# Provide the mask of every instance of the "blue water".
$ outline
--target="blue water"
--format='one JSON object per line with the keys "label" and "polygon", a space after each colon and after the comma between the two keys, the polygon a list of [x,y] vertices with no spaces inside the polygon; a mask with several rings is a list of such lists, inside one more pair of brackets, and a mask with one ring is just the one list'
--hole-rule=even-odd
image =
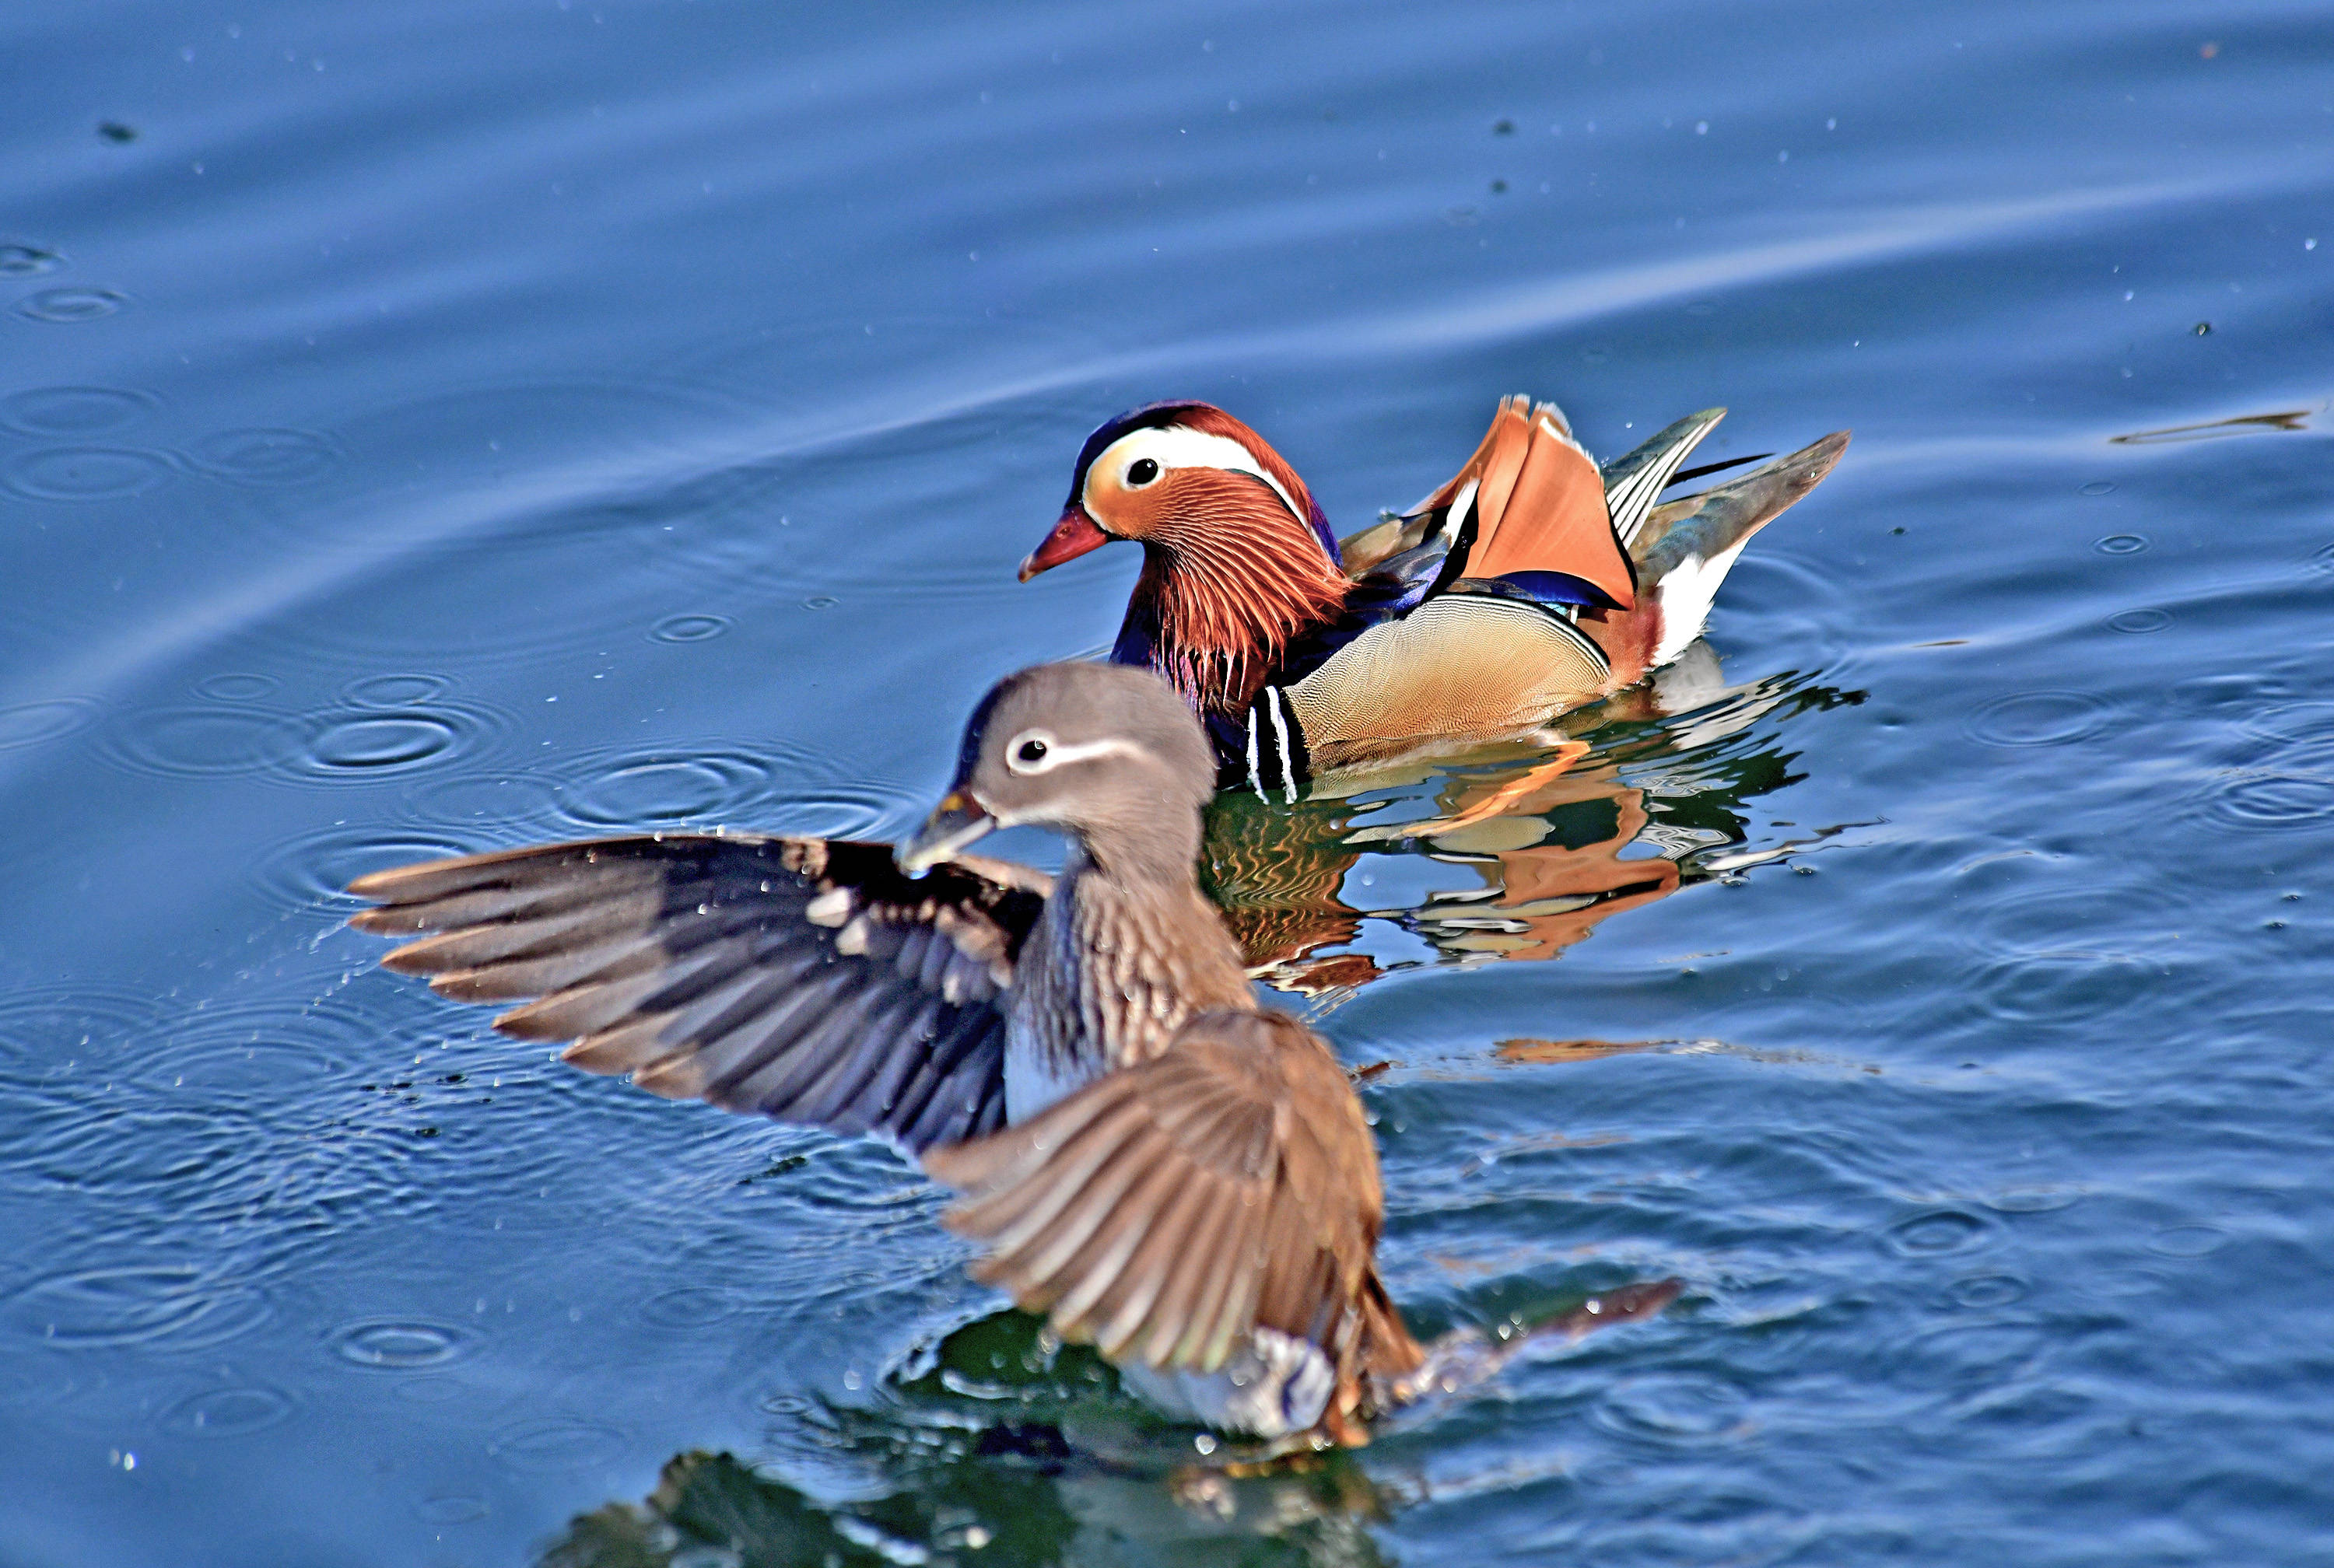
{"label": "blue water", "polygon": [[[2300,4],[793,6],[716,3],[21,0],[0,12],[0,1563],[2297,1563],[2328,1554],[2334,1088],[2322,1013],[2334,967],[2334,8]],[[583,1079],[373,965],[335,890],[356,871],[435,853],[657,825],[897,834],[944,782],[962,712],[1001,670],[1107,642],[1135,563],[1111,551],[1017,587],[1089,427],[1133,402],[1199,395],[1264,429],[1347,529],[1442,481],[1509,390],[1558,399],[1602,455],[1695,408],[1729,404],[1713,458],[1857,432],[1839,471],[1745,553],[1699,651],[1661,685],[1574,719],[1592,755],[1489,823],[1404,833],[1521,777],[1529,757],[1488,756],[1218,816],[1211,871],[1255,954],[1369,1080],[1386,1166],[1389,1284],[1423,1328],[1540,1319],[1625,1280],[1683,1277],[1669,1313],[1540,1357],[1317,1469],[1226,1477],[966,1282],[934,1189],[882,1152]]]}

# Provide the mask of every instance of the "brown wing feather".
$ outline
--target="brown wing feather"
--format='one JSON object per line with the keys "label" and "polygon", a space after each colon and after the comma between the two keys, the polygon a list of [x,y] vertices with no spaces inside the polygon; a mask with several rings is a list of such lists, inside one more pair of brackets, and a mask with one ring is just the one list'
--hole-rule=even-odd
{"label": "brown wing feather", "polygon": [[419,937],[383,958],[390,968],[429,976],[434,990],[465,1000],[526,1001],[495,1022],[520,1038],[573,1041],[564,1058],[588,1072],[629,1074],[646,1091],[843,1130],[882,1132],[911,1150],[984,1134],[1003,1123],[1003,1005],[1018,948],[1041,910],[1047,883],[1037,874],[988,861],[950,864],[916,881],[898,871],[887,845],[824,841],[681,835],[562,844],[440,861],[367,875],[350,890],[378,904],[350,922],[366,931]]}
{"label": "brown wing feather", "polygon": [[925,1169],[968,1194],[945,1222],[994,1249],[974,1272],[1009,1289],[1026,1309],[1050,1313],[1056,1332],[1154,1366],[1215,1371],[1249,1331],[1263,1326],[1316,1342],[1336,1358],[1342,1384],[1356,1384],[1363,1369],[1399,1371],[1415,1363],[1417,1349],[1375,1280],[1374,1255],[1383,1213],[1374,1144],[1345,1073],[1317,1038],[1284,1015],[1223,1012],[1191,1019],[1162,1055],[1095,1082],[1031,1121],[970,1143],[926,1151]]}

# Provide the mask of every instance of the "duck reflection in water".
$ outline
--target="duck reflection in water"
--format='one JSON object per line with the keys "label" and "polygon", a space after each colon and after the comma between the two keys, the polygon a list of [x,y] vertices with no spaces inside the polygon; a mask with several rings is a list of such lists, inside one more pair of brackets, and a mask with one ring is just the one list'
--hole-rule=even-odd
{"label": "duck reflection in water", "polygon": [[[1030,1316],[1005,1311],[963,1326],[882,1380],[868,1407],[787,1400],[786,1425],[769,1435],[774,1452],[805,1456],[801,1464],[750,1465],[728,1454],[694,1450],[674,1455],[641,1502],[613,1502],[576,1518],[540,1556],[537,1568],[671,1568],[715,1563],[755,1568],[959,1561],[1006,1565],[1108,1562],[1373,1567],[1390,1562],[1368,1529],[1455,1483],[1430,1481],[1403,1436],[1437,1409],[1432,1400],[1390,1425],[1368,1466],[1343,1448],[1244,1463],[1235,1446],[1194,1452],[1188,1431],[1109,1391],[1114,1372],[1090,1348],[1048,1343]],[[1500,1371],[1508,1356],[1656,1314],[1679,1293],[1675,1280],[1594,1296],[1505,1345],[1484,1342],[1453,1380],[1462,1399]],[[827,1478],[824,1499],[781,1477],[780,1470]]]}
{"label": "duck reflection in water", "polygon": [[[1749,839],[1748,800],[1799,779],[1763,721],[1862,701],[1864,694],[1823,687],[1789,674],[1729,689],[1719,679],[1715,655],[1700,643],[1659,678],[1558,724],[1573,738],[1548,749],[1503,748],[1385,770],[1325,776],[1294,806],[1229,791],[1210,810],[1202,857],[1204,880],[1260,981],[1331,1005],[1388,973],[1428,963],[1460,965],[1554,958],[1611,918],[1712,878]],[[1408,907],[1368,899],[1372,857],[1418,859],[1463,870]],[[1419,873],[1394,861],[1381,866],[1388,880],[1415,886]]]}

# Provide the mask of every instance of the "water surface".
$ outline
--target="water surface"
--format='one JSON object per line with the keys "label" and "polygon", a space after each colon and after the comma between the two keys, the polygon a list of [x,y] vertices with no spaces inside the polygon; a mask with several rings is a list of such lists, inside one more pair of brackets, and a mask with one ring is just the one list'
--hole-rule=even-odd
{"label": "water surface", "polygon": [[[2319,1555],[2334,1501],[2324,1258],[2334,1250],[2334,1083],[2324,1060],[2334,740],[2328,416],[2334,341],[2334,14],[2322,5],[1611,5],[825,7],[534,0],[384,5],[31,0],[0,16],[12,104],[0,140],[0,1561],[14,1563],[1023,1562],[2287,1563]],[[1112,551],[1017,587],[1088,428],[1135,401],[1199,395],[1264,429],[1349,529],[1443,479],[1509,390],[1557,398],[1602,455],[1697,407],[1730,405],[1715,458],[1857,431],[1841,469],[1744,555],[1701,649],[1659,685],[1571,721],[1593,752],[1554,780],[1499,755],[1217,813],[1211,873],[1253,955],[1368,1080],[1387,1169],[1389,1283],[1425,1328],[1536,1321],[1630,1279],[1688,1282],[1667,1315],[1545,1355],[1318,1469],[1228,1478],[965,1282],[933,1188],[882,1150],[668,1103],[572,1073],[373,966],[336,889],[357,871],[435,853],[656,826],[897,834],[943,782],[964,709],[1002,669],[1106,642],[1135,563]],[[1429,831],[1512,784],[1503,815]]]}

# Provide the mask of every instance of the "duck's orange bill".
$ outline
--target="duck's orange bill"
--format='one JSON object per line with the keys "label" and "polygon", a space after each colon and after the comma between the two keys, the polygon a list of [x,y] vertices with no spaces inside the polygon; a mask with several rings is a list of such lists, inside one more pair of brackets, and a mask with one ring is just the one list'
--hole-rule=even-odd
{"label": "duck's orange bill", "polygon": [[1034,576],[1111,542],[1079,504],[1074,502],[1066,507],[1058,522],[1035,552],[1026,557],[1019,569],[1019,581],[1025,583]]}

